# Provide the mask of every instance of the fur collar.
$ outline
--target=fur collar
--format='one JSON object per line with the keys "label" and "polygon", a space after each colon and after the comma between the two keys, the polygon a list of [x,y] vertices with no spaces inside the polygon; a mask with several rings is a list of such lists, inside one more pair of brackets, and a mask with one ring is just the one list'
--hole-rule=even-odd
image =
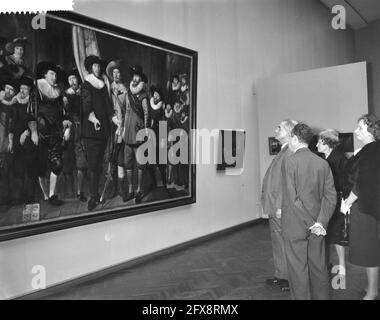
{"label": "fur collar", "polygon": [[153,96],[150,100],[150,104],[153,110],[157,110],[162,108],[163,105],[163,101],[159,101],[156,105],[154,102],[154,100]]}
{"label": "fur collar", "polygon": [[98,89],[102,89],[105,85],[104,81],[98,78],[91,73],[85,77],[85,80],[89,82],[94,88]]}
{"label": "fur collar", "polygon": [[174,83],[171,84],[172,91],[178,91],[180,88],[181,84],[179,81],[177,85],[174,85]]}
{"label": "fur collar", "polygon": [[145,83],[142,81],[135,87],[132,86],[132,80],[130,83],[130,90],[134,95],[138,94],[144,89]]}
{"label": "fur collar", "polygon": [[58,98],[61,93],[61,91],[58,85],[52,86],[44,79],[38,79],[37,82],[37,86],[40,93],[46,97],[51,99],[55,99]]}

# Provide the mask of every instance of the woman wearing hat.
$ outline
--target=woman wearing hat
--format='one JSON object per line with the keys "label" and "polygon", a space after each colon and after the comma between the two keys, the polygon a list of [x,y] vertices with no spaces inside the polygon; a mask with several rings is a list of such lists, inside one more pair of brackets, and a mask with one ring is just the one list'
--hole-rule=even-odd
{"label": "woman wearing hat", "polygon": [[[50,62],[44,61],[37,64],[37,121],[39,136],[38,149],[38,165],[40,186],[44,195],[45,200],[49,200],[49,203],[53,205],[59,205],[63,204],[56,194],[56,189],[57,177],[62,172],[63,162],[62,164],[63,140],[68,140],[70,135],[70,129],[72,124],[64,110],[63,97],[61,88],[57,85],[58,77],[62,72],[58,66]],[[47,168],[51,171],[50,178],[49,191],[47,191],[47,183],[46,178]]]}
{"label": "woman wearing hat", "polygon": [[34,183],[37,179],[38,174],[35,169],[35,164],[38,141],[37,126],[33,112],[32,104],[34,99],[29,97],[34,86],[34,79],[27,77],[22,77],[18,82],[19,93],[15,97],[15,103],[13,106],[12,120],[10,128],[10,132],[13,136],[13,151],[14,155],[13,160],[13,175],[15,179],[14,192],[12,192],[15,203],[24,202],[29,203],[34,201]]}
{"label": "woman wearing hat", "polygon": [[88,73],[82,86],[81,99],[82,111],[81,115],[82,137],[85,148],[86,156],[88,164],[90,183],[90,199],[88,203],[88,211],[94,210],[100,202],[99,188],[100,180],[103,170],[103,163],[107,145],[111,136],[111,119],[113,115],[113,109],[103,77],[104,63],[98,56],[91,55],[85,58],[84,64]]}

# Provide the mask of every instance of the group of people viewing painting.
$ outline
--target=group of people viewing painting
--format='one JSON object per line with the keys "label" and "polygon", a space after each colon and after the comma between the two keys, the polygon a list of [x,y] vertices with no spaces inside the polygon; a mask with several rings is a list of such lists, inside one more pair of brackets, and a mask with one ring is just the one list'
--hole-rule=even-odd
{"label": "group of people viewing painting", "polygon": [[[329,299],[335,283],[340,281],[330,281],[334,276],[343,282],[349,275],[346,268],[345,253],[348,248],[348,260],[351,264],[364,267],[366,271],[368,284],[362,294],[363,300],[372,300],[378,297],[378,277],[380,262],[380,168],[380,122],[374,115],[368,114],[360,117],[357,122],[357,127],[354,133],[363,146],[355,151],[349,159],[340,146],[339,131],[332,129],[324,130],[318,134],[318,141],[316,145],[319,154],[311,152],[314,132],[307,124],[288,119],[281,122],[275,131],[275,137],[281,144],[281,151],[275,156],[264,177],[262,191],[262,205],[264,211],[269,217],[275,271],[273,278],[267,279],[266,284],[272,288],[277,288],[283,291],[290,291],[293,299]],[[333,267],[330,249],[330,245],[335,247],[338,258],[338,268]]]}

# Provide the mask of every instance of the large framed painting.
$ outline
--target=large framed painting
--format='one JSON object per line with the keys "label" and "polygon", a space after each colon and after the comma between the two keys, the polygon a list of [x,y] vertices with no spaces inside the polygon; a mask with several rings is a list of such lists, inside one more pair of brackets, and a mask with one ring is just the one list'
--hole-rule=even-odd
{"label": "large framed painting", "polygon": [[195,149],[191,133],[196,126],[197,52],[71,12],[49,12],[39,18],[40,24],[36,24],[36,16],[32,14],[5,14],[0,16],[0,241],[16,238],[164,209],[191,204],[196,200],[195,164],[190,163]]}

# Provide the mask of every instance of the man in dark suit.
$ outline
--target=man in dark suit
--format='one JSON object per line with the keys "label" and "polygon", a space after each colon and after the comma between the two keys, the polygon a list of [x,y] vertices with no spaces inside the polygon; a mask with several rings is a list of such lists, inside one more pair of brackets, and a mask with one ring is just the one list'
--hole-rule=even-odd
{"label": "man in dark suit", "polygon": [[281,171],[283,159],[291,155],[292,153],[287,146],[290,138],[290,134],[296,123],[294,120],[283,120],[278,126],[275,131],[275,138],[281,143],[281,151],[275,156],[266,172],[263,180],[261,202],[265,214],[268,215],[271,236],[274,265],[275,270],[274,277],[266,280],[266,284],[270,286],[277,286],[283,291],[289,291],[288,273],[287,272],[284,243],[281,231],[281,203],[282,201],[280,183],[281,185]]}
{"label": "man in dark suit", "polygon": [[289,149],[295,153],[284,160],[282,172],[282,229],[285,245],[285,253],[287,262],[291,293],[293,299],[329,299],[329,283],[328,272],[325,260],[325,238],[327,226],[335,208],[337,195],[335,190],[332,172],[327,162],[311,152],[307,147],[313,136],[312,130],[306,124],[300,123],[293,128],[289,142]]}

